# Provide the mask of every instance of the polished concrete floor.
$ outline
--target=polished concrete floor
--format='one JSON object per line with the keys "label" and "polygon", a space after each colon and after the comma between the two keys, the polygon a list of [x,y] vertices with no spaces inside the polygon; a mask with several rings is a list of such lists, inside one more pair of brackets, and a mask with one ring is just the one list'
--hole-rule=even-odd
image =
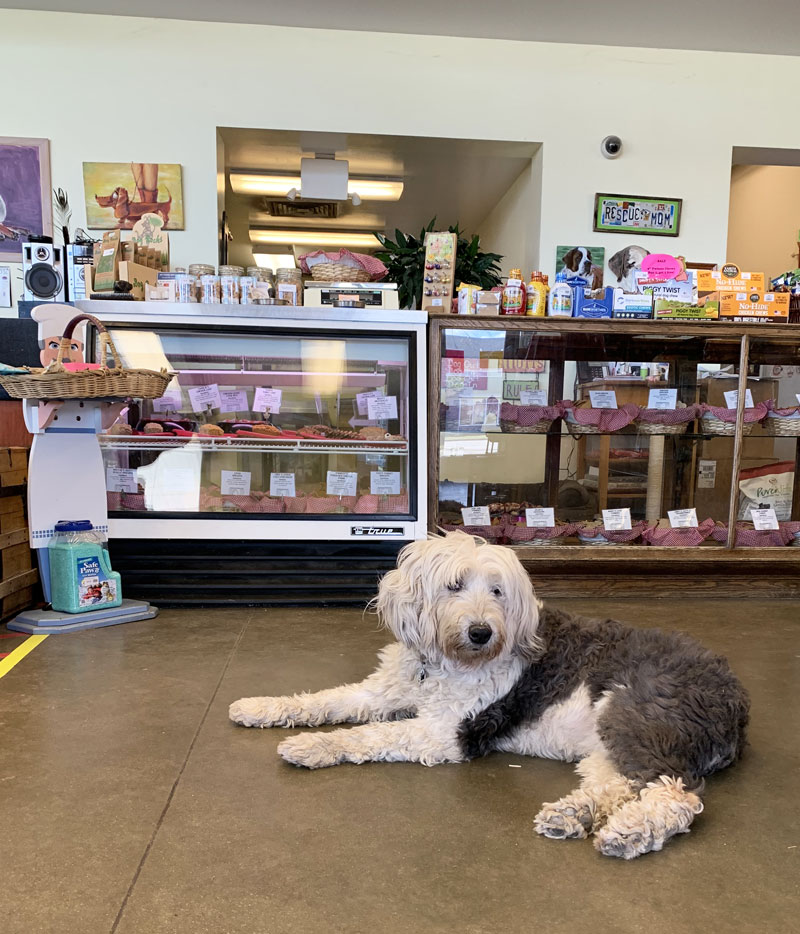
{"label": "polished concrete floor", "polygon": [[[798,930],[800,863],[800,716],[800,604],[787,602],[698,601],[605,602],[601,612],[640,624],[654,620],[692,632],[712,648],[728,655],[753,696],[752,745],[742,763],[709,781],[705,810],[690,834],[673,840],[664,851],[628,863],[598,856],[588,841],[550,841],[533,834],[530,821],[540,802],[555,799],[574,785],[570,765],[498,754],[474,763],[429,769],[415,764],[372,764],[306,772],[283,763],[274,752],[285,731],[242,730],[227,722],[227,705],[239,696],[332,686],[365,675],[386,636],[356,610],[259,610],[167,611],[154,621],[48,638],[0,682],[0,929],[6,934],[335,934],[415,932],[601,934],[695,934],[700,931],[775,934]],[[577,611],[592,612],[589,602],[559,602]]]}

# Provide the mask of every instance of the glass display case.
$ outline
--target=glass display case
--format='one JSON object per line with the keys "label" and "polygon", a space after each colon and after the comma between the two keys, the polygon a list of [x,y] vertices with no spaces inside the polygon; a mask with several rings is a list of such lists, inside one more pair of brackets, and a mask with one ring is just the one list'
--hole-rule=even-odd
{"label": "glass display case", "polygon": [[125,365],[167,370],[175,375],[162,399],[129,404],[100,440],[105,466],[111,537],[153,537],[321,540],[371,537],[410,540],[425,535],[427,524],[424,491],[426,430],[424,381],[425,315],[419,312],[388,312],[357,309],[325,310],[259,307],[143,306],[142,311],[92,301],[84,306],[105,323]]}
{"label": "glass display case", "polygon": [[794,327],[696,322],[550,320],[437,316],[431,319],[430,447],[434,458],[429,504],[432,527],[460,528],[518,549],[525,560],[580,562],[603,556],[631,562],[645,557],[663,562],[693,560],[715,564],[769,553],[771,561],[800,562],[800,549],[769,547],[800,544],[800,499],[798,479],[798,438],[800,431],[800,353]]}

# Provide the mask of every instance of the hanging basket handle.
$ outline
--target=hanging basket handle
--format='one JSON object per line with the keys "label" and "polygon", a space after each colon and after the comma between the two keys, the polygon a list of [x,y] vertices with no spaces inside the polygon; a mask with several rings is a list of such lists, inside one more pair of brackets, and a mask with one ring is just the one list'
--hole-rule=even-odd
{"label": "hanging basket handle", "polygon": [[69,351],[72,336],[77,325],[84,320],[92,324],[97,330],[100,336],[100,353],[101,365],[105,366],[109,351],[113,358],[115,368],[121,370],[123,366],[115,346],[107,329],[96,317],[87,313],[82,313],[72,318],[66,325],[60,344],[56,361],[58,365],[63,365],[63,355]]}

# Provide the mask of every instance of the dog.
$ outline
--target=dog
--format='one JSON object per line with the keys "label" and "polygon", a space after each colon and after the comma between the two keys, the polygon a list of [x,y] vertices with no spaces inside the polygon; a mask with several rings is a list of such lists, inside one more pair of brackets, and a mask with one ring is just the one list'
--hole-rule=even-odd
{"label": "dog", "polygon": [[589,288],[593,290],[601,289],[603,285],[603,269],[593,263],[590,247],[574,247],[563,256],[563,265],[561,271],[568,277],[579,276],[587,280]]}
{"label": "dog", "polygon": [[168,192],[168,200],[164,202],[157,202],[157,192],[147,192],[153,196],[153,200],[149,202],[141,201],[130,201],[127,189],[118,185],[110,195],[106,196],[95,195],[95,199],[100,207],[114,209],[114,217],[124,225],[132,226],[134,220],[139,220],[145,213],[156,213],[162,217],[164,224],[168,223],[172,200],[171,193]]}
{"label": "dog", "polygon": [[636,272],[641,269],[642,260],[649,255],[649,251],[641,247],[633,245],[620,250],[609,259],[608,266],[616,278],[616,284],[625,292],[633,293],[637,291],[637,283]]}
{"label": "dog", "polygon": [[398,640],[380,652],[378,668],[364,681],[314,693],[282,697],[246,697],[230,705],[230,719],[246,727],[290,727],[354,722],[362,725],[330,732],[303,732],[281,741],[277,751],[288,763],[313,769],[349,762],[410,761],[429,765],[463,762],[494,750],[578,762],[579,787],[556,802],[543,804],[533,823],[538,834],[556,839],[593,837],[601,854],[629,859],[662,847],[674,834],[686,832],[701,809],[704,777],[735,762],[744,749],[749,697],[724,660],[683,634],[634,629],[614,620],[587,620],[542,605],[536,597],[529,578],[513,551],[457,531],[407,545],[400,553],[397,566],[383,577],[374,603],[381,620]]}

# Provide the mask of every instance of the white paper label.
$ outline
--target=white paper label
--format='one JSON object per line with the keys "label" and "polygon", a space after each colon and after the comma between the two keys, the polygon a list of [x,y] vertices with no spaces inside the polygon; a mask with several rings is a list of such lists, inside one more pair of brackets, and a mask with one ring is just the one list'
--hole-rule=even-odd
{"label": "white paper label", "polygon": [[182,398],[180,390],[173,389],[167,390],[161,398],[153,400],[153,412],[162,412],[171,411],[175,412],[180,411],[182,404]]}
{"label": "white paper label", "polygon": [[698,527],[698,522],[695,508],[683,509],[668,511],[668,517],[672,528]]}
{"label": "white paper label", "polygon": [[480,507],[469,507],[461,509],[464,526],[490,526],[491,522],[488,505]]}
{"label": "white paper label", "polygon": [[269,494],[274,497],[283,496],[296,497],[295,473],[270,473],[270,483]]}
{"label": "white paper label", "polygon": [[523,405],[547,406],[548,402],[546,390],[524,390],[520,392],[520,403]]}
{"label": "white paper label", "polygon": [[675,410],[677,403],[677,389],[650,389],[648,397],[648,408],[656,409]]}
{"label": "white paper label", "polygon": [[779,525],[775,510],[773,507],[761,509],[750,508],[750,516],[756,530],[771,530],[778,529]]}
{"label": "white paper label", "polygon": [[[724,392],[725,403],[728,408],[737,408],[738,402],[738,389]],[[745,398],[745,408],[750,408],[754,407],[754,403],[751,391],[750,389],[746,389]]]}
{"label": "white paper label", "polygon": [[698,464],[698,476],[697,489],[711,489],[715,487],[716,471],[716,461],[712,460],[700,460]]}
{"label": "white paper label", "polygon": [[252,410],[255,412],[262,412],[279,413],[282,401],[282,390],[259,387],[255,391]]}
{"label": "white paper label", "polygon": [[525,510],[526,524],[528,527],[539,528],[551,528],[555,527],[555,521],[554,508],[546,507],[548,508],[530,508]]}
{"label": "white paper label", "polygon": [[590,391],[590,395],[591,407],[597,409],[618,409],[615,391]]}
{"label": "white paper label", "polygon": [[370,492],[374,495],[396,495],[400,493],[401,476],[400,472],[381,471],[371,471],[370,476]]}
{"label": "white paper label", "polygon": [[220,396],[220,411],[226,413],[234,413],[242,411],[248,411],[248,404],[247,395],[244,390],[221,390],[219,394]]}
{"label": "white paper label", "polygon": [[203,386],[189,388],[188,391],[193,411],[198,412],[204,412],[210,409],[220,409],[220,398],[219,389],[217,383]]}
{"label": "white paper label", "polygon": [[251,473],[244,471],[235,471],[221,470],[221,493],[231,495],[249,495],[251,487]]}
{"label": "white paper label", "polygon": [[595,478],[599,477],[599,467],[595,466],[589,466],[588,471],[588,476]]}
{"label": "white paper label", "polygon": [[124,492],[135,493],[139,490],[136,478],[136,470],[123,468],[106,467],[106,490],[113,492]]}
{"label": "white paper label", "polygon": [[368,411],[368,400],[372,398],[383,396],[383,393],[378,391],[370,391],[356,394],[356,399],[357,411],[359,415],[366,416]]}
{"label": "white paper label", "polygon": [[0,266],[0,307],[11,307],[11,291],[10,282],[11,280],[10,267],[6,266]]}
{"label": "white paper label", "polygon": [[367,415],[370,420],[384,420],[397,418],[397,396],[376,396],[367,400]]}
{"label": "white paper label", "polygon": [[328,495],[343,496],[355,496],[357,492],[357,486],[358,474],[354,472],[327,471],[327,481],[326,490]]}
{"label": "white paper label", "polygon": [[603,520],[604,527],[606,531],[627,530],[632,529],[630,509],[626,507],[624,508],[602,510]]}

